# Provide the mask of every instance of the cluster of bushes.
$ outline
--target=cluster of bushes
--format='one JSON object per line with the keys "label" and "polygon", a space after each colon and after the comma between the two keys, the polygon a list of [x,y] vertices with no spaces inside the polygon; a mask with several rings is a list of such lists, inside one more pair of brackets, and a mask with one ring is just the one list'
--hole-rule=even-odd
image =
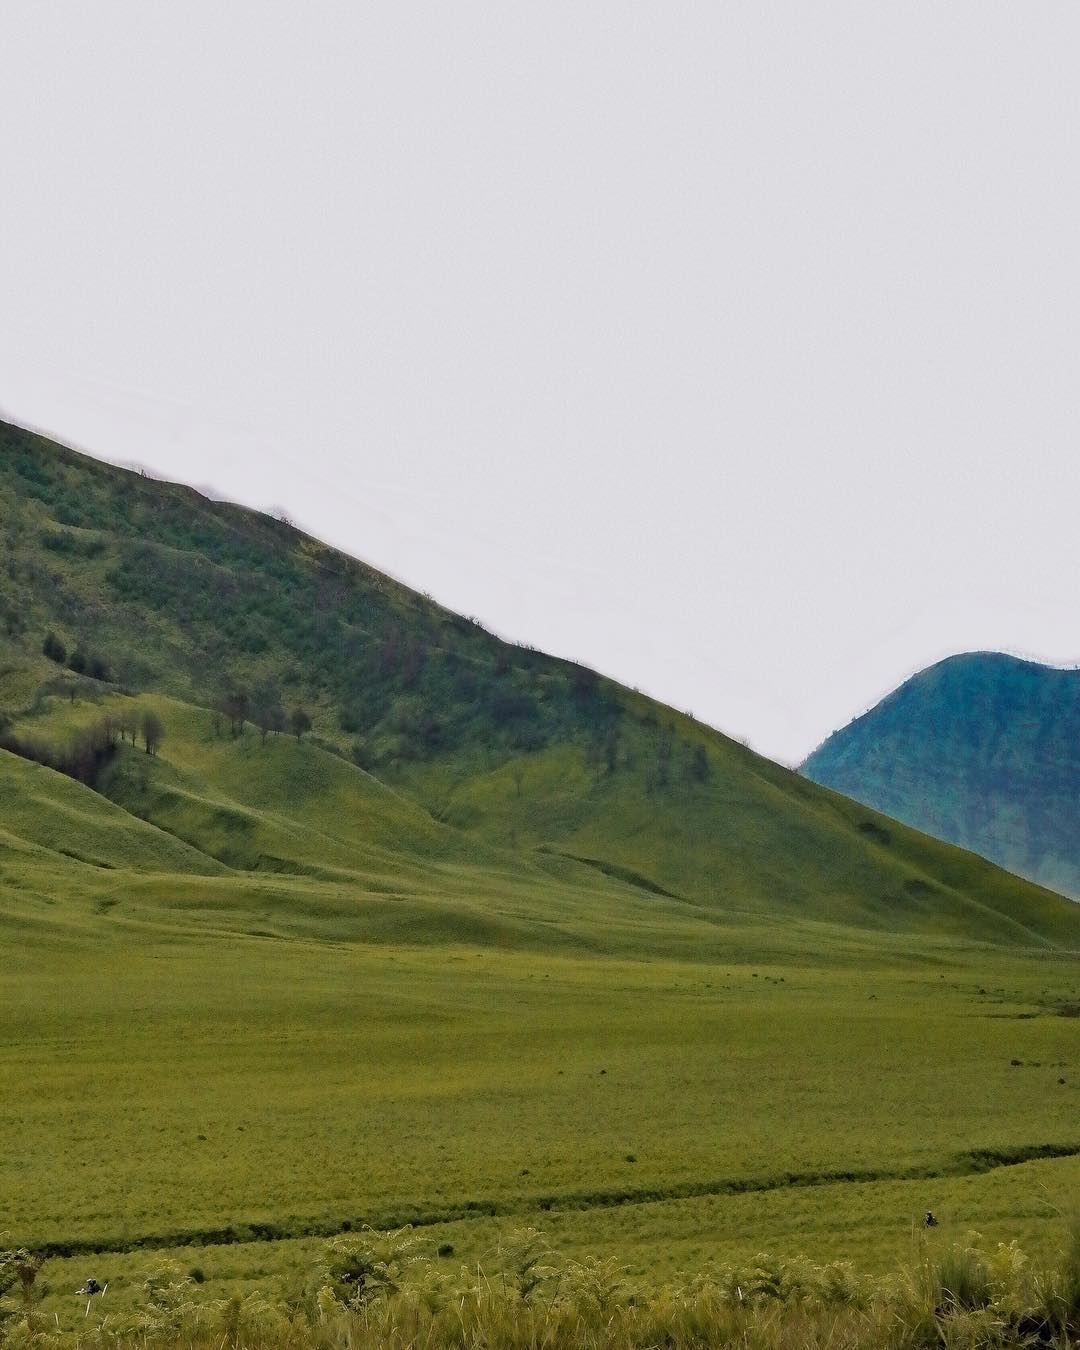
{"label": "cluster of bushes", "polygon": [[221,734],[223,717],[228,720],[230,735],[235,738],[243,735],[246,724],[250,720],[258,729],[264,742],[268,734],[287,731],[299,741],[312,730],[313,724],[311,717],[303,706],[297,704],[287,714],[280,690],[275,681],[267,680],[258,683],[250,690],[242,684],[230,684],[215,705],[215,735]]}
{"label": "cluster of bushes", "polygon": [[[369,758],[378,762],[426,758],[480,738],[494,749],[537,750],[554,738],[586,731],[608,715],[604,688],[591,672],[501,643],[480,625],[414,601],[366,568],[329,550],[298,552],[285,527],[244,512],[241,520],[218,520],[204,511],[192,512],[183,495],[164,485],[128,479],[122,502],[108,482],[89,484],[88,497],[104,497],[113,533],[119,535],[115,564],[105,580],[118,600],[166,616],[194,639],[192,680],[204,690],[221,668],[242,668],[246,660],[274,655],[279,672],[298,671],[303,684],[337,700],[344,732],[363,736]],[[38,472],[31,458],[23,457],[23,488],[54,506],[68,477],[61,459]],[[61,532],[63,550],[83,543]],[[404,691],[409,708],[397,706]]]}
{"label": "cluster of bushes", "polygon": [[[10,424],[0,424],[0,462],[20,493],[38,500],[48,506],[53,517],[65,526],[102,528],[106,523],[108,514],[102,492],[88,489],[85,475],[71,476],[66,472],[65,460],[70,453],[49,445],[49,453],[43,453],[36,438],[31,433]],[[90,466],[89,474],[95,481],[94,486],[105,483],[109,475],[109,469]]]}
{"label": "cluster of bushes", "polygon": [[[306,538],[279,522],[224,503],[207,503],[187,490],[93,464],[14,429],[0,427],[0,489],[42,501],[55,521],[108,532],[108,542],[51,524],[26,535],[18,555],[24,587],[69,630],[93,632],[114,659],[78,647],[72,654],[50,633],[46,654],[88,677],[130,683],[122,653],[127,646],[169,670],[202,701],[219,688],[223,670],[248,689],[252,710],[245,716],[265,733],[293,729],[284,699],[263,706],[263,721],[254,712],[256,671],[273,670],[292,700],[310,699],[337,709],[340,730],[364,766],[390,773],[413,762],[465,751],[497,759],[541,750],[551,743],[579,743],[593,759],[599,776],[627,769],[629,736],[620,741],[619,720],[627,715],[611,685],[586,668],[500,641],[475,620],[451,614],[364,566]],[[692,751],[658,728],[638,760],[650,793],[676,782],[704,782],[710,770],[704,749]],[[95,585],[103,603],[92,615],[74,573],[33,566],[42,556],[107,551],[111,566]],[[158,620],[147,629],[146,612]]]}
{"label": "cluster of bushes", "polygon": [[42,652],[49,659],[59,665],[66,665],[73,673],[100,681],[108,681],[111,676],[110,666],[107,660],[97,652],[88,651],[81,643],[69,654],[65,644],[51,629],[46,635],[42,644]]}
{"label": "cluster of bushes", "polygon": [[[395,629],[356,656],[355,670],[364,672],[363,680],[354,680],[339,712],[339,724],[345,733],[357,736],[367,765],[421,759],[475,745],[491,754],[537,752],[553,741],[577,740],[584,746],[604,737],[622,713],[611,687],[583,667],[538,658],[529,651],[499,647],[477,660],[414,635],[405,641]],[[483,633],[471,625],[469,632]]]}
{"label": "cluster of bushes", "polygon": [[15,729],[8,719],[0,719],[0,748],[27,760],[43,765],[92,787],[96,787],[104,770],[114,757],[121,742],[128,737],[133,747],[141,734],[145,754],[155,756],[166,733],[162,720],[153,710],[146,709],[138,716],[135,710],[118,715],[107,715],[77,732],[65,744],[59,745]]}
{"label": "cluster of bushes", "polygon": [[106,550],[105,542],[92,536],[85,537],[68,530],[45,530],[40,535],[42,546],[54,553],[63,556],[90,560],[102,556]]}
{"label": "cluster of bushes", "polygon": [[[417,691],[433,711],[416,737],[396,731],[409,753],[421,753],[438,743],[447,688],[437,692],[426,669],[435,638],[405,637],[402,625],[387,614],[387,604],[378,587],[365,581],[361,571],[352,576],[324,576],[282,549],[277,538],[249,557],[235,542],[224,557],[220,547],[213,550],[228,566],[204,556],[175,553],[142,540],[122,544],[118,565],[107,578],[119,599],[166,615],[199,638],[200,654],[192,678],[204,687],[213,668],[242,669],[246,661],[271,656],[281,674],[310,688],[326,689],[340,701],[343,730],[373,732],[390,716],[393,701],[402,688]],[[253,711],[256,688],[249,688]]]}
{"label": "cluster of bushes", "polygon": [[[819,1265],[804,1259],[783,1261],[761,1256],[746,1264],[717,1266],[685,1282],[649,1287],[636,1283],[614,1259],[561,1260],[536,1229],[521,1229],[502,1240],[487,1265],[450,1270],[414,1230],[385,1233],[366,1230],[334,1238],[308,1285],[276,1301],[259,1293],[216,1299],[207,1297],[201,1267],[186,1273],[176,1262],[161,1262],[144,1279],[141,1306],[128,1314],[90,1315],[92,1293],[80,1332],[66,1337],[41,1311],[40,1258],[25,1250],[0,1254],[0,1346],[13,1347],[103,1346],[293,1347],[490,1350],[643,1350],[647,1348],[738,1347],[742,1350],[929,1350],[933,1347],[1067,1350],[1080,1337],[1080,1230],[1055,1264],[1037,1267],[1012,1243],[987,1250],[976,1237],[933,1256],[927,1248],[916,1268],[883,1278],[861,1276],[845,1263]],[[444,1243],[438,1256],[453,1255]]]}
{"label": "cluster of bushes", "polygon": [[92,787],[96,785],[102,772],[115,754],[120,737],[118,725],[112,718],[103,719],[77,733],[64,745],[58,746],[34,736],[18,732],[10,728],[0,734],[0,748],[23,758],[46,766]]}
{"label": "cluster of bushes", "polygon": [[[88,463],[13,428],[0,428],[0,485],[44,503],[54,521],[108,531],[111,565],[103,586],[107,606],[108,642],[131,641],[129,611],[151,612],[183,634],[190,649],[185,674],[202,696],[217,685],[222,668],[251,679],[249,661],[276,668],[283,682],[338,707],[345,735],[362,738],[367,758],[381,764],[425,758],[476,743],[495,751],[535,750],[569,735],[588,739],[611,714],[605,684],[585,669],[502,643],[475,621],[448,614],[352,560],[300,537],[283,524],[225,504],[208,505],[186,490]],[[31,587],[55,614],[83,623],[85,603],[70,577],[38,577]],[[86,556],[105,547],[100,540],[51,525],[33,536],[43,553]],[[107,678],[110,662],[79,649],[84,674]],[[47,653],[61,665],[70,659],[54,634]]]}

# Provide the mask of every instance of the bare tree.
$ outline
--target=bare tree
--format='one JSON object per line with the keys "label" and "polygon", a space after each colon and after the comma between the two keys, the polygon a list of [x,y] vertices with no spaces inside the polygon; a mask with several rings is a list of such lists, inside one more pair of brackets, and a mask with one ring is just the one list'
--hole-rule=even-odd
{"label": "bare tree", "polygon": [[302,739],[303,735],[310,732],[312,728],[312,719],[303,707],[297,706],[290,715],[290,728],[299,743]]}
{"label": "bare tree", "polygon": [[126,709],[119,715],[118,722],[121,739],[129,737],[134,748],[139,727],[139,720],[135,709]]}
{"label": "bare tree", "polygon": [[100,775],[115,753],[120,730],[115,718],[105,717],[87,727],[81,728],[63,749],[29,736],[19,735],[12,729],[0,732],[0,748],[48,767],[93,787],[97,784]]}
{"label": "bare tree", "polygon": [[143,712],[141,727],[146,754],[156,756],[159,747],[165,733],[164,725],[160,717],[152,709]]}
{"label": "bare tree", "polygon": [[230,732],[234,738],[243,733],[244,724],[250,713],[250,698],[246,690],[241,686],[232,685],[228,688],[221,702],[221,711],[230,719]]}
{"label": "bare tree", "polygon": [[252,703],[254,719],[260,730],[262,742],[265,742],[267,735],[270,731],[281,731],[285,721],[279,688],[273,681],[268,680],[260,683],[253,692]]}

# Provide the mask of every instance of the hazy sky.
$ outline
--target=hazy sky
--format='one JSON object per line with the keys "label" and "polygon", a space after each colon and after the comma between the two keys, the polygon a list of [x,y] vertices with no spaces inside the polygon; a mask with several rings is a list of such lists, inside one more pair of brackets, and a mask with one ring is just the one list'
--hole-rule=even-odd
{"label": "hazy sky", "polygon": [[948,0],[698,3],[582,0],[289,3],[6,0],[0,8],[0,411],[109,459],[132,460],[263,508],[280,506],[305,527],[510,636],[591,663],[791,762],[915,668],[953,650],[992,645],[1069,663],[1080,657],[1077,593],[1080,376],[1080,6]]}

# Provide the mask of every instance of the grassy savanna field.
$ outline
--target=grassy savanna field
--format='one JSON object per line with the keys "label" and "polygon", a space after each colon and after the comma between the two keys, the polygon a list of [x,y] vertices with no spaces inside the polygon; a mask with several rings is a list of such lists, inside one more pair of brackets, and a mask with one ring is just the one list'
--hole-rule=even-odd
{"label": "grassy savanna field", "polygon": [[[279,522],[107,467],[0,424],[0,739],[0,1088],[0,1247],[46,1255],[47,1294],[33,1316],[81,1331],[98,1326],[73,1294],[89,1272],[109,1284],[107,1317],[146,1307],[146,1276],[167,1257],[192,1276],[168,1298],[219,1311],[201,1329],[215,1346],[245,1339],[216,1323],[224,1299],[262,1294],[295,1312],[312,1289],[327,1241],[412,1224],[430,1259],[403,1296],[431,1308],[482,1297],[452,1280],[504,1270],[521,1228],[540,1228],[562,1253],[593,1327],[575,1344],[600,1344],[595,1260],[619,1265],[642,1291],[682,1279],[686,1336],[670,1309],[609,1344],[693,1344],[701,1299],[705,1271],[768,1251],[882,1273],[977,1230],[1049,1260],[1062,1244],[1080,1191],[1080,907],[810,782],[693,719],[571,664],[511,645]],[[416,1331],[320,1320],[327,1344],[541,1344],[554,1322],[510,1288],[536,1333]],[[302,702],[315,724],[299,738],[255,727],[269,689],[284,715]],[[106,718],[129,736],[76,773],[70,749]],[[148,713],[165,728],[156,755],[129,739]],[[161,1336],[195,1337],[189,1315],[160,1310]],[[651,1296],[623,1294],[619,1317],[637,1318]],[[315,1337],[310,1297],[293,1344]],[[250,694],[247,716],[229,715],[238,688]],[[1029,1289],[1016,1296],[1027,1310],[1051,1305]],[[941,1227],[921,1234],[927,1208]]]}
{"label": "grassy savanna field", "polygon": [[[183,1259],[221,1281],[289,1277],[313,1252],[302,1241],[215,1246],[215,1236],[300,1235],[419,1221],[464,1259],[480,1258],[501,1229],[532,1221],[568,1251],[618,1254],[638,1272],[664,1276],[767,1248],[849,1259],[876,1270],[910,1249],[913,1225],[932,1206],[952,1234],[974,1227],[1003,1240],[1020,1236],[1037,1249],[1056,1241],[1080,1179],[1076,1156],[997,1166],[1052,1146],[1076,1149],[1080,1066],[1076,1022],[1050,1011],[1043,1000],[1075,994],[1077,969],[1065,963],[958,949],[934,952],[923,969],[902,954],[878,950],[857,963],[838,941],[835,966],[778,946],[770,961],[634,961],[447,947],[421,949],[235,937],[208,942],[129,931],[74,958],[59,934],[5,967],[2,1134],[4,1227],[24,1244],[81,1242],[114,1250],[194,1239],[208,1248]],[[74,1261],[115,1274],[117,1297],[150,1261],[146,1250]]]}
{"label": "grassy savanna field", "polygon": [[[419,1224],[448,1264],[484,1259],[507,1229],[533,1223],[568,1253],[616,1255],[638,1274],[660,1279],[769,1248],[882,1269],[907,1252],[924,1209],[934,1208],[948,1237],[971,1228],[1047,1250],[1058,1240],[1080,1184],[1080,1019],[1065,1015],[1080,999],[1080,964],[1068,953],[700,908],[544,854],[525,860],[442,828],[359,770],[305,742],[215,735],[209,714],[157,697],[168,735],[156,760],[128,747],[111,768],[113,793],[149,820],[47,769],[4,754],[0,766],[8,810],[0,857],[5,958],[0,977],[0,1228],[15,1243],[84,1252],[54,1266],[55,1311],[70,1306],[67,1284],[89,1263],[108,1278],[118,1307],[160,1253],[183,1243],[182,1262],[206,1275],[203,1292],[288,1285],[316,1258],[320,1237],[349,1227]],[[22,724],[59,738],[122,701],[111,694],[95,702],[52,701]],[[253,870],[240,871],[192,845],[199,832],[222,858],[243,845]],[[342,812],[363,813],[365,839],[348,841]]]}

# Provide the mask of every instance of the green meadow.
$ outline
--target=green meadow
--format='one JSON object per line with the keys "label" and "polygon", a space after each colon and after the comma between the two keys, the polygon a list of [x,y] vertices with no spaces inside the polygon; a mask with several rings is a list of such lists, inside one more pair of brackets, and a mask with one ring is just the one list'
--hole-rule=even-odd
{"label": "green meadow", "polygon": [[745,1258],[762,1249],[807,1253],[878,1271],[910,1250],[924,1210],[932,1207],[951,1236],[970,1230],[1048,1250],[1060,1237],[1080,1181],[1080,1026],[1056,1007],[1078,993],[1075,963],[958,947],[858,952],[838,934],[832,956],[800,954],[796,935],[778,935],[766,957],[749,963],[740,945],[769,946],[761,930],[719,940],[707,961],[535,953],[448,943],[433,946],[219,935],[210,941],[124,921],[87,895],[96,940],[71,948],[80,922],[33,943],[0,976],[5,1019],[0,1057],[3,1224],[12,1241],[78,1255],[53,1274],[61,1295],[79,1270],[104,1271],[119,1301],[139,1283],[157,1250],[185,1246],[181,1261],[204,1271],[209,1287],[283,1286],[315,1256],[313,1237],[368,1223],[382,1229],[414,1222],[457,1260],[481,1260],[506,1229],[533,1223],[572,1253],[616,1256],[644,1276],[685,1275],[707,1260]]}
{"label": "green meadow", "polygon": [[[1043,1250],[1061,1236],[1080,1178],[1080,961],[1066,952],[705,909],[543,853],[527,860],[453,833],[356,768],[304,742],[216,735],[209,713],[156,698],[168,732],[159,757],[126,746],[110,770],[113,801],[41,766],[5,754],[1,913],[6,939],[0,982],[0,1228],[14,1242],[69,1256],[60,1290],[88,1263],[108,1274],[120,1303],[158,1253],[181,1247],[212,1289],[287,1284],[328,1233],[415,1224],[456,1260],[480,1260],[511,1227],[537,1225],[571,1253],[617,1255],[643,1276],[686,1274],[707,1259],[746,1257],[766,1247],[882,1269],[907,1251],[928,1207],[951,1235],[973,1228]],[[111,694],[97,701],[52,701],[26,723],[59,739],[122,701]],[[364,812],[366,840],[350,842],[340,816]]]}
{"label": "green meadow", "polygon": [[[683,1280],[680,1306],[692,1325],[704,1271],[770,1251],[880,1275],[979,1231],[987,1243],[1021,1241],[1036,1260],[1055,1260],[1080,1194],[1080,906],[796,775],[693,719],[571,664],[511,645],[276,521],[107,467],[0,424],[0,897],[0,1246],[46,1257],[35,1314],[63,1328],[88,1329],[75,1289],[93,1272],[118,1316],[145,1304],[147,1274],[165,1258],[178,1263],[171,1298],[206,1306],[262,1295],[295,1310],[331,1239],[411,1225],[425,1252],[424,1288],[503,1267],[521,1229],[540,1229],[577,1272],[614,1262],[644,1291]],[[544,1344],[541,1326],[509,1335],[332,1322],[326,1344]],[[656,1344],[661,1334],[637,1323],[624,1344]],[[213,1322],[214,1345],[244,1340]],[[646,1295],[619,1304],[632,1322]],[[1050,1308],[1045,1289],[1023,1306]]]}

